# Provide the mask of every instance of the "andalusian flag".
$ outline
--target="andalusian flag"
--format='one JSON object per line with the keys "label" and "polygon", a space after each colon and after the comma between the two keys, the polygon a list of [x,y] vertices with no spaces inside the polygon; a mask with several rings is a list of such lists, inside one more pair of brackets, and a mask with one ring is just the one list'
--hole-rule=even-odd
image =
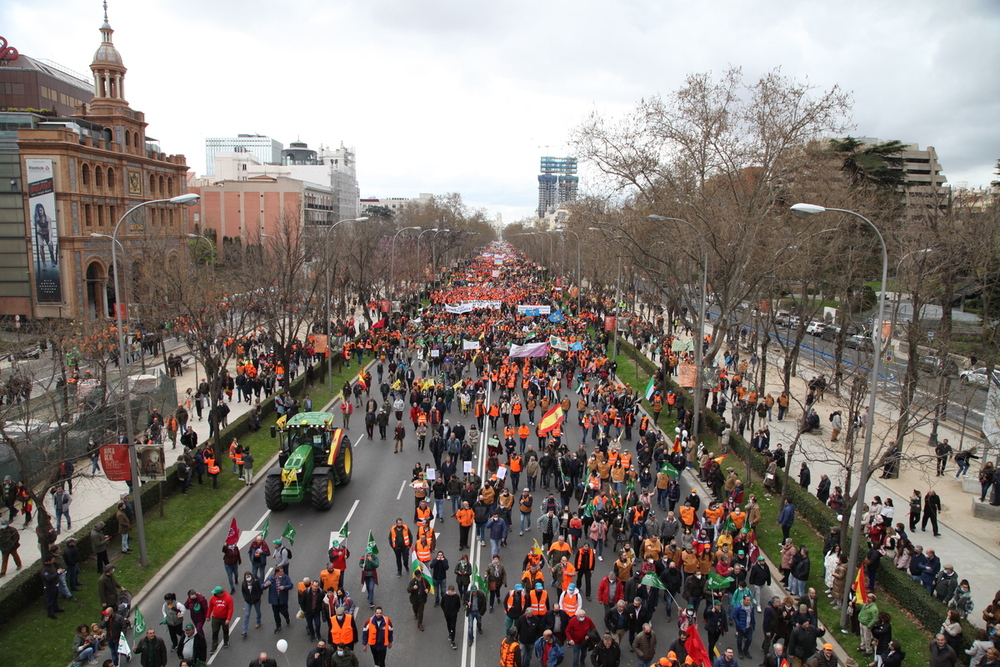
{"label": "andalusian flag", "polygon": [[680,472],[673,466],[669,462],[665,462],[661,468],[659,472],[667,475],[673,478],[679,478]]}
{"label": "andalusian flag", "polygon": [[539,435],[546,435],[560,425],[564,420],[564,414],[560,405],[557,404],[544,414],[539,422],[538,427],[538,431]]}
{"label": "andalusian flag", "polygon": [[855,605],[867,604],[867,594],[865,580],[865,572],[863,566],[859,566],[857,572],[856,579],[852,588],[855,595]]}
{"label": "andalusian flag", "polygon": [[650,571],[645,574],[641,580],[641,584],[644,585],[666,590],[665,586],[662,582],[659,576],[657,576],[655,572]]}
{"label": "andalusian flag", "polygon": [[653,396],[655,392],[655,382],[654,378],[650,378],[649,382],[645,390],[644,395],[645,400],[650,401]]}
{"label": "andalusian flag", "polygon": [[411,572],[419,572],[426,582],[428,586],[428,590],[431,595],[435,593],[433,582],[433,578],[430,573],[429,568],[417,558],[416,549],[411,550]]}

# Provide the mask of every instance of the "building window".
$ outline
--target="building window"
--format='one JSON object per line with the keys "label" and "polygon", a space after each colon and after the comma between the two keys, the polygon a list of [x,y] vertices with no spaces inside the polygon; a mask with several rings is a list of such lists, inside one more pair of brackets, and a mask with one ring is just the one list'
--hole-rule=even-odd
{"label": "building window", "polygon": [[91,172],[89,164],[84,163],[81,168],[81,181],[83,186],[89,188],[90,186],[90,174]]}
{"label": "building window", "polygon": [[125,134],[125,143],[126,147],[130,147],[131,143],[131,133],[126,131],[124,134]]}
{"label": "building window", "polygon": [[102,189],[104,184],[103,181],[103,171],[102,167],[98,166],[94,168],[94,178],[95,188]]}
{"label": "building window", "polygon": [[104,226],[104,217],[105,213],[104,211],[105,207],[101,204],[97,204],[97,222],[98,226]]}
{"label": "building window", "polygon": [[107,171],[107,177],[108,189],[111,193],[115,191],[115,174],[114,169],[109,167]]}
{"label": "building window", "polygon": [[167,196],[174,196],[174,191],[173,178],[168,176],[167,183]]}
{"label": "building window", "polygon": [[156,184],[156,180],[154,175],[150,174],[149,179],[149,197],[155,196],[156,188],[155,189]]}
{"label": "building window", "polygon": [[158,181],[159,189],[159,193],[161,197],[164,195],[164,180],[163,176],[159,176]]}
{"label": "building window", "polygon": [[93,226],[93,213],[91,204],[84,204],[84,212],[85,226],[89,227]]}

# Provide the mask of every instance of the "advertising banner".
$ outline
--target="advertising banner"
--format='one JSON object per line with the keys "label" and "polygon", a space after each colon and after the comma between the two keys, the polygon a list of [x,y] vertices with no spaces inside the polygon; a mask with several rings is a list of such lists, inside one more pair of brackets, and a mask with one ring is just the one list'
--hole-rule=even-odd
{"label": "advertising banner", "polygon": [[166,479],[165,470],[165,459],[163,445],[136,445],[136,451],[138,462],[140,480],[145,481],[163,481]]}
{"label": "advertising banner", "polygon": [[114,481],[127,481],[131,478],[131,474],[129,456],[129,446],[126,444],[111,444],[100,447],[100,464],[108,479]]}
{"label": "advertising banner", "polygon": [[29,216],[31,223],[32,244],[36,301],[40,303],[62,303],[61,278],[59,263],[59,239],[54,188],[53,163],[52,159],[26,158],[27,181],[29,208]]}

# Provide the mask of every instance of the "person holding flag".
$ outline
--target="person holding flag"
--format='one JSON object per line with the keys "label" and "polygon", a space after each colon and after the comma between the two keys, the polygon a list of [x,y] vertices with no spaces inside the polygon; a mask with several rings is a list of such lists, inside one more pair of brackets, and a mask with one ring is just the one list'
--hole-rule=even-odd
{"label": "person holding flag", "polygon": [[371,531],[370,531],[365,554],[359,560],[359,564],[361,571],[361,579],[367,593],[369,603],[371,608],[374,608],[374,589],[378,582],[378,575],[377,571],[379,566],[378,549],[377,544]]}

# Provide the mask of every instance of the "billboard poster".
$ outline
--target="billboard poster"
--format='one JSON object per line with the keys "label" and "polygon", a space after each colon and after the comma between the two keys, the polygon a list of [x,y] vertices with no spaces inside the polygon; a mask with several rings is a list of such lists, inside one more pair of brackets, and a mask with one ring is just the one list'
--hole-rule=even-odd
{"label": "billboard poster", "polygon": [[56,216],[56,204],[54,188],[54,176],[53,159],[25,158],[29,208],[29,217],[31,228],[36,303],[62,303],[61,277],[59,265],[59,237]]}
{"label": "billboard poster", "polygon": [[163,445],[137,445],[136,448],[140,480],[145,481],[163,481],[166,479],[165,470],[165,459]]}
{"label": "billboard poster", "polygon": [[129,445],[125,444],[111,444],[100,447],[100,461],[101,467],[104,471],[107,478],[112,481],[127,481],[131,479],[131,472],[129,456]]}

